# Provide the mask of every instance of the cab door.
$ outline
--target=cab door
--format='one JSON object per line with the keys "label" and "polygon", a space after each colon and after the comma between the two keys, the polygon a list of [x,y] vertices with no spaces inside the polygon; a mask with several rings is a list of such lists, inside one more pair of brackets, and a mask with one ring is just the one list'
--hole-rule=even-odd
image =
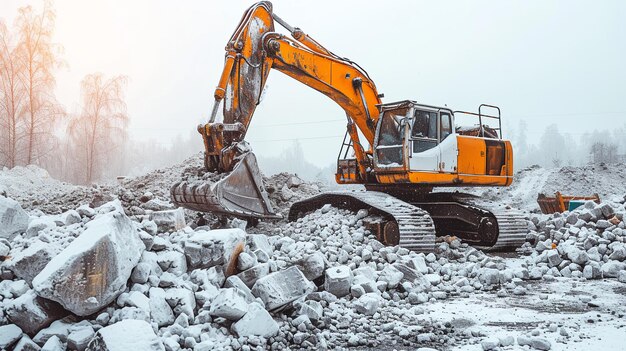
{"label": "cab door", "polygon": [[439,117],[440,122],[439,125],[439,135],[440,141],[438,146],[440,153],[439,172],[448,173],[457,173],[458,153],[458,144],[456,136],[453,130],[454,122],[453,115],[449,112],[444,110],[440,110]]}
{"label": "cab door", "polygon": [[439,172],[440,152],[438,145],[439,143],[438,113],[436,110],[416,109],[414,114],[413,123],[410,134],[410,158],[409,163],[411,171],[424,171]]}

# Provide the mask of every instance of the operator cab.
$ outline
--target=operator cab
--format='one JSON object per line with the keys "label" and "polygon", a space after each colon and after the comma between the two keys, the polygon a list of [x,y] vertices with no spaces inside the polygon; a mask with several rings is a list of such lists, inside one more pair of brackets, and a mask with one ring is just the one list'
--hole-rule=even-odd
{"label": "operator cab", "polygon": [[[493,116],[483,115],[479,107],[479,114],[457,111],[459,113],[479,116],[479,125],[472,127],[455,127],[455,116],[453,111],[446,107],[441,107],[419,104],[414,101],[406,100],[399,102],[379,105],[381,116],[376,133],[375,143],[374,164],[378,172],[396,172],[400,170],[423,172],[452,173],[458,173],[458,139],[455,135],[463,135],[491,139],[501,139],[498,135],[499,128],[493,128],[482,125],[482,118]],[[499,123],[499,108],[497,119]]]}

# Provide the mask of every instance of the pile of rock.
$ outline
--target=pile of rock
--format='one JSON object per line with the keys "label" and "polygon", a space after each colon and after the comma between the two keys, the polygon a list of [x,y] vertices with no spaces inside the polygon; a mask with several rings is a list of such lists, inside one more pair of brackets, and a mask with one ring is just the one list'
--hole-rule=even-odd
{"label": "pile of rock", "polygon": [[598,204],[591,201],[571,212],[557,213],[550,215],[532,215],[530,238],[535,244],[526,243],[524,248],[531,253],[530,262],[534,265],[530,272],[531,279],[552,279],[558,276],[590,279],[615,278],[626,283],[626,229],[624,218],[626,211],[623,198],[615,198],[609,201]]}
{"label": "pile of rock", "polygon": [[296,175],[283,172],[274,175],[270,177],[264,177],[263,180],[265,188],[269,196],[272,207],[285,216],[286,216],[290,207],[293,203],[310,197],[319,194],[321,191],[322,185],[317,183],[312,183],[304,181]]}
{"label": "pile of rock", "polygon": [[[414,319],[424,312],[418,305],[430,300],[470,294],[474,290],[488,290],[524,276],[524,272],[508,271],[502,262],[455,240],[439,245],[438,254],[417,254],[398,247],[384,247],[362,226],[366,211],[354,213],[327,206],[295,222],[276,227],[271,235],[248,233],[239,228],[211,230],[207,227],[163,227],[146,217],[140,222],[128,218],[119,199],[94,208],[85,205],[58,215],[44,215],[39,210],[27,215],[15,201],[0,196],[0,218],[4,220],[0,256],[12,256],[0,266],[2,299],[0,303],[0,323],[10,336],[2,347],[15,346],[17,350],[27,349],[25,345],[59,346],[82,350],[124,347],[124,342],[131,342],[139,348],[175,350],[182,349],[207,350],[217,346],[238,348],[269,345],[323,348],[327,346],[376,346],[384,342],[378,335],[382,333],[395,340],[401,335],[406,345],[457,343],[466,336],[454,334],[450,327],[424,321],[417,324]],[[176,219],[175,211],[154,211],[154,219]],[[122,330],[127,338],[116,338]]]}

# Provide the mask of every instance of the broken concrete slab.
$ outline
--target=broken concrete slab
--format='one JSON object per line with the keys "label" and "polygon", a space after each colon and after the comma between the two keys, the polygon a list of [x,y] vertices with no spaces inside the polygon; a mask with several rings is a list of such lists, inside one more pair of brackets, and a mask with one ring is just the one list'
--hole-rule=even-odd
{"label": "broken concrete slab", "polygon": [[264,234],[249,234],[246,238],[246,242],[252,251],[262,250],[269,255],[273,255],[274,250],[273,246],[269,242],[268,236]]}
{"label": "broken concrete slab", "polygon": [[29,290],[24,294],[6,305],[6,313],[8,318],[22,329],[26,333],[32,336],[42,329],[48,326],[55,320],[62,318],[68,314],[58,303],[37,296],[33,290]]}
{"label": "broken concrete slab", "polygon": [[390,265],[382,270],[379,276],[378,280],[386,282],[388,287],[392,289],[396,287],[401,282],[405,275],[395,267]]}
{"label": "broken concrete slab", "polygon": [[123,320],[103,328],[98,331],[88,346],[88,350],[101,351],[165,351],[164,346],[160,340],[155,334],[149,323],[139,320]]}
{"label": "broken concrete slab", "polygon": [[[86,230],[68,246],[50,261],[44,269],[33,280],[33,286],[38,295],[59,302],[68,310],[80,316],[84,316],[94,313],[114,300],[124,289],[133,269],[138,262],[145,248],[129,218],[125,215],[118,200],[111,204],[116,207],[114,211],[101,215],[86,225]],[[77,286],[83,287],[77,290]]]}
{"label": "broken concrete slab", "polygon": [[236,259],[241,251],[243,251],[246,235],[245,231],[237,229],[220,229],[208,231],[202,230],[198,231],[185,241],[184,251],[186,256],[189,269],[208,268],[218,265],[225,265],[234,268],[236,264]]}
{"label": "broken concrete slab", "polygon": [[17,235],[26,231],[28,227],[29,217],[27,213],[22,208],[18,202],[12,199],[0,196],[0,238],[11,240]]}
{"label": "broken concrete slab", "polygon": [[255,257],[250,254],[246,252],[241,252],[238,257],[237,262],[237,269],[241,271],[244,271],[253,267],[257,262],[256,257]]}
{"label": "broken concrete slab", "polygon": [[250,289],[238,276],[234,275],[226,279],[224,286],[226,288],[234,288],[239,290],[243,294],[245,298],[248,303],[252,302],[255,298]]}
{"label": "broken concrete slab", "polygon": [[260,298],[264,302],[266,309],[270,311],[278,309],[315,290],[315,285],[309,281],[297,267],[293,266],[285,270],[272,273],[259,279],[253,287],[252,290],[253,295]]}
{"label": "broken concrete slab", "polygon": [[307,315],[310,320],[315,321],[320,320],[323,316],[323,308],[320,302],[312,300],[308,300],[301,304],[298,314],[303,315]]}
{"label": "broken concrete slab", "polygon": [[260,336],[265,338],[269,338],[276,335],[279,331],[279,327],[268,312],[258,303],[251,303],[248,308],[248,312],[238,321],[232,325],[232,331],[240,337],[245,337]]}
{"label": "broken concrete slab", "polygon": [[164,272],[168,272],[174,274],[175,276],[179,276],[187,272],[188,268],[185,255],[181,252],[172,250],[158,252],[156,261],[159,266]]}

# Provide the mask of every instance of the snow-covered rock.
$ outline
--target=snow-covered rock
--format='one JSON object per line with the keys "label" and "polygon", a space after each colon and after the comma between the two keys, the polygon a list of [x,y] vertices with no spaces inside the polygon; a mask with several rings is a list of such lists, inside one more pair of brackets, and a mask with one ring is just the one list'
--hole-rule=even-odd
{"label": "snow-covered rock", "polygon": [[136,320],[124,320],[98,330],[94,338],[89,344],[88,349],[95,351],[165,351],[164,345],[155,334],[150,324],[144,321]]}
{"label": "snow-covered rock", "polygon": [[251,289],[257,281],[261,278],[269,274],[270,272],[270,263],[261,263],[244,271],[237,274],[238,277]]}
{"label": "snow-covered rock", "polygon": [[95,335],[95,333],[92,327],[83,327],[71,332],[67,338],[67,345],[69,349],[79,351],[84,351],[87,347],[89,343]]}
{"label": "snow-covered rock", "polygon": [[259,279],[252,288],[253,295],[260,298],[264,302],[266,309],[271,311],[278,309],[299,298],[311,292],[315,289],[315,285],[309,281],[297,267],[293,266],[285,270],[272,273]]}
{"label": "snow-covered rock", "polygon": [[189,268],[193,269],[202,268],[209,268],[218,265],[226,264],[234,267],[238,254],[243,250],[246,234],[243,230],[237,228],[233,229],[220,229],[208,231],[200,230],[194,233],[185,243],[184,249]]}
{"label": "snow-covered rock", "polygon": [[337,267],[328,268],[325,272],[325,276],[324,289],[338,297],[342,297],[350,293],[350,288],[352,285],[353,276],[352,272],[348,266],[335,266]]}
{"label": "snow-covered rock", "polygon": [[232,325],[232,329],[235,334],[240,337],[245,337],[260,336],[266,338],[274,336],[278,333],[279,327],[268,312],[258,303],[252,303],[248,308],[248,312],[239,320]]}
{"label": "snow-covered rock", "polygon": [[0,196],[0,238],[11,240],[18,234],[26,231],[28,227],[29,216],[22,208],[18,202],[9,198]]}
{"label": "snow-covered rock", "polygon": [[370,316],[373,316],[377,311],[380,305],[381,298],[377,294],[373,293],[366,293],[360,297],[353,303],[355,308],[357,312]]}
{"label": "snow-covered rock", "polygon": [[21,338],[23,334],[22,329],[18,326],[14,324],[10,324],[8,325],[0,326],[0,349],[7,349],[15,343]]}
{"label": "snow-covered rock", "polygon": [[32,339],[26,335],[23,335],[16,345],[14,347],[13,351],[40,351],[40,346],[35,343]]}
{"label": "snow-covered rock", "polygon": [[33,335],[43,328],[48,326],[54,321],[63,317],[69,314],[57,303],[37,296],[33,290],[28,290],[27,292],[7,304],[5,312],[8,317],[12,322],[20,327],[26,334]]}
{"label": "snow-covered rock", "polygon": [[174,322],[175,318],[174,313],[169,305],[166,300],[166,292],[161,288],[156,287],[152,287],[149,291],[150,319],[154,322],[160,327],[170,325]]}
{"label": "snow-covered rock", "polygon": [[68,310],[78,315],[83,316],[94,313],[114,300],[124,289],[133,269],[138,262],[145,247],[141,241],[131,221],[124,213],[117,199],[112,205],[116,210],[102,215],[86,225],[86,230],[68,246],[50,261],[46,267],[33,280],[33,286],[38,295],[59,302]]}
{"label": "snow-covered rock", "polygon": [[243,294],[236,289],[230,288],[223,289],[220,289],[219,293],[215,299],[211,303],[209,312],[211,316],[227,318],[232,321],[236,321],[245,315],[248,310],[248,305]]}
{"label": "snow-covered rock", "polygon": [[41,351],[53,351],[64,350],[64,345],[60,338],[56,336],[52,336],[51,338],[47,340],[45,344],[42,346]]}
{"label": "snow-covered rock", "polygon": [[621,271],[626,270],[626,263],[611,260],[602,265],[601,270],[604,277],[606,277],[617,278],[620,272]]}
{"label": "snow-covered rock", "polygon": [[14,253],[11,260],[7,262],[6,267],[12,271],[17,277],[23,279],[31,285],[34,277],[38,275],[59,251],[61,249],[56,245],[39,241],[37,241],[25,249]]}
{"label": "snow-covered rock", "polygon": [[312,280],[316,279],[320,277],[324,274],[325,264],[324,254],[320,252],[316,252],[312,254],[305,257],[297,262],[298,266],[307,279]]}
{"label": "snow-covered rock", "polygon": [[179,209],[169,210],[155,211],[150,213],[149,218],[152,221],[157,225],[158,231],[163,232],[174,231],[182,229],[186,226],[184,212],[182,208],[177,208]]}
{"label": "snow-covered rock", "polygon": [[56,222],[54,221],[53,217],[49,216],[44,216],[40,217],[36,217],[30,220],[28,227],[26,231],[26,238],[36,237],[41,231],[43,231],[47,229],[56,228],[57,226]]}

